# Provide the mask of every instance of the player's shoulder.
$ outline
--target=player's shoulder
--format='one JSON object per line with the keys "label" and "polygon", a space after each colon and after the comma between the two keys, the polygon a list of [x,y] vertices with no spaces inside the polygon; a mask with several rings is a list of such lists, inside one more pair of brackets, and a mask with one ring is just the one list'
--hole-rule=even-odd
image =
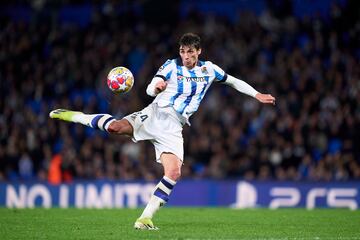
{"label": "player's shoulder", "polygon": [[199,61],[201,67],[202,66],[208,68],[206,69],[210,69],[214,70],[218,68],[219,68],[216,64],[210,61]]}
{"label": "player's shoulder", "polygon": [[176,63],[176,58],[172,59],[167,59],[164,64],[167,64]]}
{"label": "player's shoulder", "polygon": [[162,65],[159,69],[159,71],[161,71],[166,68],[172,67],[172,65],[175,65],[175,60],[177,59],[167,59]]}
{"label": "player's shoulder", "polygon": [[162,66],[166,67],[167,66],[171,64],[175,64],[176,63],[176,59],[167,59],[163,64]]}
{"label": "player's shoulder", "polygon": [[211,67],[218,66],[216,64],[211,61],[207,60],[205,61],[199,61],[201,66],[203,66],[203,65],[207,67]]}
{"label": "player's shoulder", "polygon": [[208,60],[202,61],[204,60],[201,60],[199,61],[201,65],[203,65],[210,66],[214,64],[210,61]]}

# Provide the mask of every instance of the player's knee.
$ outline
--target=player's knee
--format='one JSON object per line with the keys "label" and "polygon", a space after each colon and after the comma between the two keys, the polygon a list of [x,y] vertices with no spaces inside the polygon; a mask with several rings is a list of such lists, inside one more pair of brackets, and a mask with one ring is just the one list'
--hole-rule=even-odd
{"label": "player's knee", "polygon": [[107,131],[111,133],[117,133],[119,131],[120,127],[118,123],[118,121],[115,121],[111,123],[108,128]]}
{"label": "player's knee", "polygon": [[171,179],[175,181],[178,181],[181,176],[181,168],[172,168],[174,169],[169,169],[165,175]]}
{"label": "player's knee", "polygon": [[107,131],[111,133],[124,134],[126,131],[126,125],[120,120],[115,120],[117,121],[113,121],[109,126],[107,130]]}

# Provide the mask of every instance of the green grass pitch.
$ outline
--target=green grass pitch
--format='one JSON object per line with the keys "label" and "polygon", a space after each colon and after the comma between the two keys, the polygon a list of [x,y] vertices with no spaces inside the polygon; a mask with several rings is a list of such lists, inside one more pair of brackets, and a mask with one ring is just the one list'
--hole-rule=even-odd
{"label": "green grass pitch", "polygon": [[360,239],[360,211],[351,211],[343,209],[324,209],[308,211],[303,209],[292,209],[270,210],[265,209],[243,210],[237,210],[225,208],[162,208],[154,218],[154,223],[161,229],[157,231],[142,231],[133,229],[133,223],[143,209],[121,209],[107,210],[85,209],[10,209],[0,208],[0,239],[285,239],[343,239]]}

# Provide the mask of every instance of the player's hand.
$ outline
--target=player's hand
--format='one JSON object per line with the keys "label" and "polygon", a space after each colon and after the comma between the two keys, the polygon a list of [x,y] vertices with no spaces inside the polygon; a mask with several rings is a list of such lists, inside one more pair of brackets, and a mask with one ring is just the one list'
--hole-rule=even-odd
{"label": "player's hand", "polygon": [[275,105],[275,100],[276,100],[273,96],[269,94],[265,94],[257,93],[255,97],[256,99],[262,103],[266,103]]}
{"label": "player's hand", "polygon": [[156,83],[155,88],[155,93],[157,94],[165,90],[167,86],[167,82],[163,81],[158,81],[160,82]]}

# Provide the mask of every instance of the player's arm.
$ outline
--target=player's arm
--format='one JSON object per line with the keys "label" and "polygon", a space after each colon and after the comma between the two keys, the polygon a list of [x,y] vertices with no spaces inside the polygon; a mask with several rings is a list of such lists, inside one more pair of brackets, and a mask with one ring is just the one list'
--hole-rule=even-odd
{"label": "player's arm", "polygon": [[166,89],[167,85],[167,81],[170,77],[172,73],[174,65],[174,61],[169,59],[158,69],[158,70],[156,74],[149,85],[148,86],[146,91],[148,95],[154,97],[158,94]]}
{"label": "player's arm", "polygon": [[150,84],[147,86],[147,90],[146,91],[148,95],[153,97],[155,96],[166,89],[167,85],[167,83],[163,78],[159,76],[155,76],[152,80]]}
{"label": "player's arm", "polygon": [[263,103],[266,103],[275,104],[275,99],[272,95],[268,94],[264,94],[260,93],[247,83],[230,75],[227,75],[227,77],[224,83],[232,87],[238,91],[242,93],[246,94],[255,98],[259,101]]}

